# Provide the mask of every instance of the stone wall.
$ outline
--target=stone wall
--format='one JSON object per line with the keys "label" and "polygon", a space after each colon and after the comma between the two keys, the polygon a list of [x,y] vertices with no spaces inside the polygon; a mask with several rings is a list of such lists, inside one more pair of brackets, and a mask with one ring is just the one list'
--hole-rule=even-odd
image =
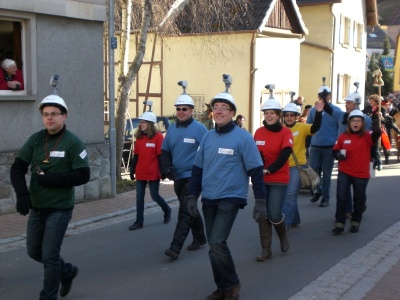
{"label": "stone wall", "polygon": [[[111,196],[110,162],[109,157],[109,145],[101,143],[103,144],[96,144],[86,145],[89,156],[89,160],[91,175],[90,181],[86,184],[81,186],[75,187],[75,191],[76,203],[87,201],[91,201],[109,197]],[[10,180],[10,168],[17,154],[18,153],[15,152],[11,153],[0,153],[0,215],[15,213],[16,196],[12,187]],[[26,177],[27,183],[29,183],[30,178],[29,173]]]}

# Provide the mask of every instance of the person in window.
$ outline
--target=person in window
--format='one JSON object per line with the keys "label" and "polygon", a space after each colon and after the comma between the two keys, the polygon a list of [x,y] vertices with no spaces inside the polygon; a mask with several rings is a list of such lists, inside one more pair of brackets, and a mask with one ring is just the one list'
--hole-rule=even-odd
{"label": "person in window", "polygon": [[17,69],[17,66],[15,61],[10,59],[5,59],[2,63],[2,69],[0,72],[0,90],[14,90],[12,91],[24,90],[24,84],[22,72],[20,69]]}

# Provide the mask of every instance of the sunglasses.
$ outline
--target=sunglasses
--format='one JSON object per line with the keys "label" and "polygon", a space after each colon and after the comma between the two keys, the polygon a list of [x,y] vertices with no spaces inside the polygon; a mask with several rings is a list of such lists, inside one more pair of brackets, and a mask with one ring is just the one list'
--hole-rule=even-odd
{"label": "sunglasses", "polygon": [[294,117],[297,115],[293,113],[287,113],[283,116],[288,117]]}
{"label": "sunglasses", "polygon": [[176,107],[176,111],[181,111],[181,110],[185,112],[189,109],[188,108],[184,108]]}

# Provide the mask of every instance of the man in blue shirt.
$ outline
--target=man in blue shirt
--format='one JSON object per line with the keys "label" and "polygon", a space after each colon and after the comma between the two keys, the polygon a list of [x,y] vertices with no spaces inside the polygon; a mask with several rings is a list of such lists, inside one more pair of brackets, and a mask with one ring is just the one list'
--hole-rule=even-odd
{"label": "man in blue shirt", "polygon": [[167,177],[174,182],[174,189],[179,201],[179,205],[178,220],[170,247],[165,252],[165,254],[175,260],[179,255],[190,230],[192,231],[193,239],[192,244],[188,246],[187,250],[197,250],[207,242],[204,231],[204,227],[201,215],[193,217],[188,213],[186,200],[187,192],[187,188],[198,147],[203,136],[208,131],[204,125],[193,119],[192,115],[194,110],[194,101],[186,92],[187,81],[179,81],[183,85],[184,91],[177,99],[175,103],[177,122],[173,124],[169,127],[165,138],[162,145],[161,164],[161,173],[163,178]]}
{"label": "man in blue shirt", "polygon": [[[321,207],[329,207],[331,178],[334,164],[334,158],[332,153],[332,149],[336,141],[338,133],[338,121],[336,120],[330,115],[323,113],[322,123],[319,131],[311,137],[311,142],[309,158],[309,165],[321,176],[322,173],[321,183],[317,187],[313,196],[310,200],[313,203],[317,202],[322,195],[322,199],[319,205]],[[318,91],[318,100],[323,100],[325,103],[324,110],[326,111],[327,106],[337,113],[342,110],[338,107],[331,104],[331,91],[329,87],[324,84]],[[308,124],[313,124],[316,112],[315,107],[313,107],[310,111],[307,121]]]}
{"label": "man in blue shirt", "polygon": [[253,138],[250,133],[236,126],[232,120],[236,113],[237,108],[234,99],[228,92],[232,78],[228,75],[223,75],[226,86],[226,91],[215,96],[211,101],[215,122],[215,129],[207,132],[201,142],[194,162],[187,200],[189,213],[194,216],[198,215],[197,204],[198,197],[202,192],[202,209],[204,216],[207,237],[210,248],[209,255],[217,290],[210,294],[207,299],[239,299],[240,283],[227,241],[239,209],[246,207],[249,183],[249,178],[251,176],[256,204],[254,208],[253,215],[257,222],[266,218],[266,198],[263,179],[263,164],[260,155]]}

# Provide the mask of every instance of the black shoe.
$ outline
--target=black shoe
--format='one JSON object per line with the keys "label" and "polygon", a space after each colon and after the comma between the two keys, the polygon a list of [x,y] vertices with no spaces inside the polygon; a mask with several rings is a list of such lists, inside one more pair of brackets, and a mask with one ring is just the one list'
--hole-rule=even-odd
{"label": "black shoe", "polygon": [[332,234],[334,235],[338,235],[341,234],[344,230],[344,228],[340,227],[336,227],[332,230]]}
{"label": "black shoe", "polygon": [[166,255],[170,257],[171,259],[176,260],[178,257],[179,255],[180,254],[175,251],[170,249],[168,249],[163,253]]}
{"label": "black shoe", "polygon": [[129,230],[135,230],[143,228],[143,223],[141,223],[135,222],[133,225],[129,226]]}
{"label": "black shoe", "polygon": [[200,249],[200,247],[206,244],[208,242],[205,240],[201,241],[195,240],[193,240],[192,244],[190,244],[187,248],[187,250],[192,251]]}
{"label": "black shoe", "polygon": [[359,226],[351,225],[350,230],[348,230],[352,233],[357,233],[359,230]]}
{"label": "black shoe", "polygon": [[329,206],[329,202],[324,200],[321,200],[320,205],[319,203],[319,207],[328,207]]}
{"label": "black shoe", "polygon": [[318,201],[321,196],[321,194],[320,194],[316,192],[315,194],[314,192],[314,194],[310,200],[311,203],[314,203]]}
{"label": "black shoe", "polygon": [[172,208],[168,207],[168,212],[164,214],[164,224],[168,224],[170,222],[171,218],[171,209]]}
{"label": "black shoe", "polygon": [[60,291],[59,293],[61,297],[64,297],[68,295],[71,289],[74,278],[78,275],[79,270],[76,266],[72,266],[72,271],[70,276],[61,280],[61,286]]}

